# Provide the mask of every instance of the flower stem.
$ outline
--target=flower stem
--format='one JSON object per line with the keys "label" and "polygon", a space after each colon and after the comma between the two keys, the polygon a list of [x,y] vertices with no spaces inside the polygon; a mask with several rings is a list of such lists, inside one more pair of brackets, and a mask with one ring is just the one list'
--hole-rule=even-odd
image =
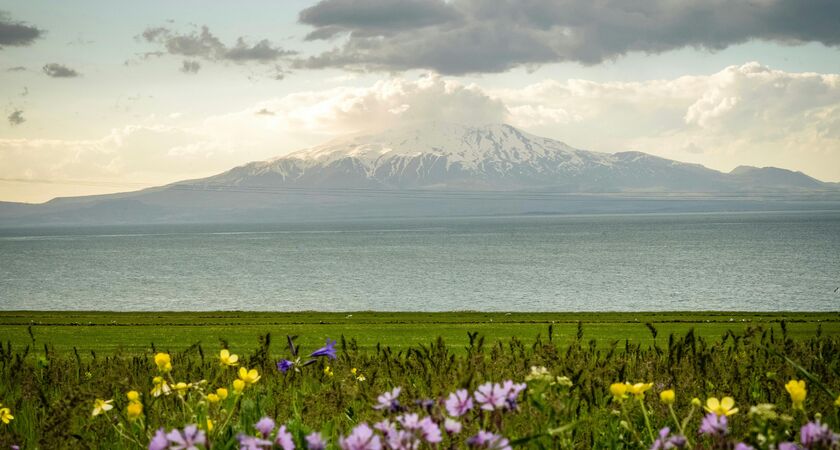
{"label": "flower stem", "polygon": [[642,398],[638,398],[639,402],[643,415],[645,423],[651,442],[652,443],[655,441],[654,434],[652,429],[647,411],[644,405],[644,402]]}

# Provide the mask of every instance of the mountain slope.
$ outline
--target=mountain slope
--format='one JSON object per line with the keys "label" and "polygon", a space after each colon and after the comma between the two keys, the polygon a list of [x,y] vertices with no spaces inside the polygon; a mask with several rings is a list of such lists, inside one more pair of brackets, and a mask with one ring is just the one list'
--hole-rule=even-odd
{"label": "mountain slope", "polygon": [[[560,141],[539,137],[502,124],[473,127],[433,122],[420,127],[390,130],[382,133],[340,139],[274,159],[246,164],[212,177],[184,181],[141,191],[97,196],[55,199],[42,205],[0,204],[0,225],[79,223],[106,224],[311,220],[357,217],[392,217],[477,214],[708,211],[759,209],[785,209],[805,207],[830,208],[836,207],[840,185],[821,182],[798,172],[774,168],[739,167],[728,174],[639,152],[601,153],[576,149]],[[769,200],[763,196],[767,192],[784,196]]]}

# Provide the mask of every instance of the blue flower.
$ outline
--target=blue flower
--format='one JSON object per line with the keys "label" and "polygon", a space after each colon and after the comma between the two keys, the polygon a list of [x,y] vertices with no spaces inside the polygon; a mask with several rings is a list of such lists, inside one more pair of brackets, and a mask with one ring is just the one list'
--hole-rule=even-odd
{"label": "blue flower", "polygon": [[294,366],[294,362],[291,361],[286,359],[284,359],[277,363],[277,367],[282,373],[286,373],[289,370]]}
{"label": "blue flower", "polygon": [[336,340],[331,340],[327,338],[325,346],[315,351],[308,356],[313,357],[320,357],[325,356],[331,359],[336,359],[337,355],[336,356],[336,351],[334,347],[336,343]]}

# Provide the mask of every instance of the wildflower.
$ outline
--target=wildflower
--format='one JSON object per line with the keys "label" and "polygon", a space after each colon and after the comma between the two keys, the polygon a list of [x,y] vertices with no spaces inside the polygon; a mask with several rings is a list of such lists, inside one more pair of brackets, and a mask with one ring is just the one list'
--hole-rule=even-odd
{"label": "wildflower", "polygon": [[373,407],[374,409],[381,410],[386,409],[392,412],[400,411],[401,407],[398,400],[398,395],[399,397],[401,391],[401,387],[396,387],[390,392],[386,392],[378,396],[378,404]]}
{"label": "wildflower", "polygon": [[132,421],[138,419],[142,414],[143,410],[143,406],[140,402],[132,401],[127,405],[126,410],[126,415],[128,419]]}
{"label": "wildflower", "polygon": [[192,385],[184,382],[178,382],[173,385],[173,387],[179,395],[183,395],[191,386]]}
{"label": "wildflower", "polygon": [[131,402],[135,402],[139,401],[140,394],[136,391],[133,390],[126,393],[126,396],[130,403]]}
{"label": "wildflower", "polygon": [[691,399],[691,405],[695,407],[698,407],[702,405],[702,403],[699,398],[695,397]]}
{"label": "wildflower", "polygon": [[214,393],[211,393],[207,395],[207,400],[212,404],[218,403],[220,400],[219,396],[218,395]]}
{"label": "wildflower", "polygon": [[390,435],[397,432],[396,425],[392,423],[387,419],[383,420],[374,424],[374,428],[382,433],[386,438]]}
{"label": "wildflower", "polygon": [[610,392],[613,396],[614,400],[619,401],[627,397],[628,383],[612,383],[609,388]]}
{"label": "wildflower", "polygon": [[214,425],[213,421],[209,418],[207,418],[206,423],[206,429],[208,432],[212,432]]}
{"label": "wildflower", "polygon": [[327,357],[330,359],[337,359],[336,351],[334,347],[336,343],[336,340],[331,340],[327,337],[325,346],[313,352],[308,356],[313,357]]}
{"label": "wildflower", "polygon": [[738,408],[734,408],[734,399],[727,396],[720,400],[714,397],[708,398],[705,407],[706,411],[713,413],[719,416],[729,416],[738,412]]}
{"label": "wildflower", "polygon": [[785,388],[789,394],[791,398],[793,404],[793,408],[795,409],[804,410],[804,403],[807,393],[806,384],[804,380],[790,380],[785,386]]}
{"label": "wildflower", "polygon": [[243,381],[248,384],[255,384],[261,377],[256,369],[252,369],[248,370],[248,369],[244,367],[240,367],[238,374],[239,375],[239,379]]}
{"label": "wildflower", "polygon": [[238,395],[242,393],[244,391],[246,384],[243,380],[239,379],[237,379],[233,381],[232,385],[234,392]]}
{"label": "wildflower", "polygon": [[555,381],[551,383],[552,386],[557,385],[569,388],[573,386],[573,382],[566,376],[560,376],[556,377]]}
{"label": "wildflower", "polygon": [[802,445],[809,449],[816,448],[834,448],[838,441],[838,436],[831,431],[827,424],[821,424],[818,422],[810,422],[800,428],[800,441]]}
{"label": "wildflower", "polygon": [[228,396],[228,390],[225,388],[218,388],[216,391],[216,395],[218,396],[220,400],[225,400]]}
{"label": "wildflower", "polygon": [[113,409],[113,400],[96,399],[94,403],[94,407],[92,412],[92,416],[97,416],[106,412]]}
{"label": "wildflower", "polygon": [[672,388],[668,390],[662,391],[660,394],[660,399],[662,403],[667,405],[671,405],[675,403],[675,392]]}
{"label": "wildflower", "polygon": [[231,354],[228,349],[222,349],[220,352],[220,366],[234,366],[238,365],[239,356],[235,354]]}
{"label": "wildflower", "polygon": [[552,380],[552,375],[546,367],[542,366],[531,366],[531,370],[529,374],[525,378],[526,382],[534,381],[541,382],[547,382]]}
{"label": "wildflower", "polygon": [[355,377],[357,381],[364,381],[367,379],[366,378],[361,372],[356,369],[358,368],[352,368],[351,370],[351,374]]}
{"label": "wildflower", "polygon": [[420,427],[419,422],[420,422],[418,414],[414,413],[410,414],[407,414],[396,417],[398,421],[405,429],[412,430],[416,429]]}
{"label": "wildflower", "polygon": [[801,450],[801,446],[800,448],[797,444],[790,442],[783,442],[778,444],[778,450]]}
{"label": "wildflower", "polygon": [[170,355],[166,353],[157,353],[154,357],[154,361],[160,371],[164,373],[170,372],[172,368]]}
{"label": "wildflower", "polygon": [[712,411],[703,418],[699,431],[703,434],[715,436],[722,436],[726,434],[728,429],[728,423],[727,416],[722,414],[720,416]]}
{"label": "wildflower", "polygon": [[450,394],[445,403],[445,407],[450,416],[459,417],[467,413],[473,406],[473,401],[467,390],[462,389]]}
{"label": "wildflower", "polygon": [[467,439],[467,444],[473,447],[477,447],[486,449],[501,450],[512,450],[508,440],[502,436],[486,431],[480,430],[477,434]]}
{"label": "wildflower", "polygon": [[458,434],[462,431],[462,424],[459,422],[450,418],[446,418],[444,424],[444,428],[447,433],[451,435]]}
{"label": "wildflower", "polygon": [[354,428],[350,436],[339,439],[339,444],[342,450],[381,450],[382,446],[379,436],[374,435],[372,430],[366,423],[362,423]]}
{"label": "wildflower", "polygon": [[498,383],[492,384],[488,382],[478,387],[474,395],[476,401],[480,406],[481,409],[489,411],[496,409],[501,409],[507,405],[507,392]]}
{"label": "wildflower", "polygon": [[737,443],[734,450],[755,450],[755,448],[745,443],[741,442],[740,442],[738,443]]}
{"label": "wildflower", "polygon": [[263,450],[270,447],[273,442],[260,438],[243,434],[239,434],[237,438],[239,443],[240,450]]}
{"label": "wildflower", "polygon": [[163,428],[159,428],[156,432],[154,436],[149,443],[148,450],[164,450],[168,448],[169,442],[167,438],[165,432]]}
{"label": "wildflower", "polygon": [[255,429],[260,432],[260,433],[264,438],[269,436],[275,428],[275,422],[269,417],[262,417],[255,425]]}
{"label": "wildflower", "polygon": [[199,445],[206,446],[206,435],[204,431],[198,429],[197,425],[187,425],[182,432],[176,429],[167,434],[166,437],[172,445],[168,448],[172,450],[194,450]]}
{"label": "wildflower", "polygon": [[11,413],[11,410],[7,407],[3,407],[1,408],[0,409],[0,421],[7,425],[14,419],[14,417]]}
{"label": "wildflower", "polygon": [[627,389],[628,393],[632,394],[637,399],[641,399],[644,397],[644,393],[648,390],[652,388],[653,383],[636,383],[632,385],[628,384]]}
{"label": "wildflower", "polygon": [[290,360],[284,359],[277,363],[277,368],[284,374],[294,366],[294,362]]}
{"label": "wildflower", "polygon": [[442,437],[440,428],[438,424],[433,421],[430,417],[426,417],[419,422],[419,427],[423,440],[431,444],[438,443],[442,441]]}
{"label": "wildflower", "polygon": [[510,380],[504,382],[502,389],[507,393],[505,394],[506,400],[506,405],[508,409],[517,409],[517,401],[519,394],[528,386],[523,383],[514,383]]}
{"label": "wildflower", "polygon": [[153,377],[153,388],[151,393],[154,397],[158,397],[161,395],[168,395],[171,391],[171,389],[164,378],[159,376]]}
{"label": "wildflower", "polygon": [[317,432],[313,432],[305,437],[306,442],[308,450],[326,450],[326,441],[322,438],[321,434]]}
{"label": "wildflower", "polygon": [[329,377],[333,377],[334,375],[333,370],[329,367],[331,366],[325,366],[324,370],[323,372],[325,376]]}
{"label": "wildflower", "polygon": [[659,432],[659,437],[654,442],[650,448],[650,450],[661,450],[677,448],[685,448],[687,445],[687,441],[685,437],[680,435],[670,435],[670,427],[664,427]]}
{"label": "wildflower", "polygon": [[414,450],[418,449],[421,443],[414,434],[404,430],[395,430],[387,435],[385,447],[394,450]]}
{"label": "wildflower", "polygon": [[291,433],[287,431],[286,426],[284,425],[278,429],[277,434],[274,442],[284,450],[295,450],[295,445]]}

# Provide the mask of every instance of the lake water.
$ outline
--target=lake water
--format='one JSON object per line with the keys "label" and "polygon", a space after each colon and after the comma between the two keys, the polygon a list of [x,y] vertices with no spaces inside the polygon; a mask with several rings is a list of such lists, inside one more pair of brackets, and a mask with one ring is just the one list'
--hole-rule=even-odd
{"label": "lake water", "polygon": [[0,230],[0,308],[7,310],[359,310],[408,311],[471,310],[504,311],[777,310],[840,311],[840,259],[840,212],[790,213],[695,214],[431,219],[284,225],[208,225]]}

